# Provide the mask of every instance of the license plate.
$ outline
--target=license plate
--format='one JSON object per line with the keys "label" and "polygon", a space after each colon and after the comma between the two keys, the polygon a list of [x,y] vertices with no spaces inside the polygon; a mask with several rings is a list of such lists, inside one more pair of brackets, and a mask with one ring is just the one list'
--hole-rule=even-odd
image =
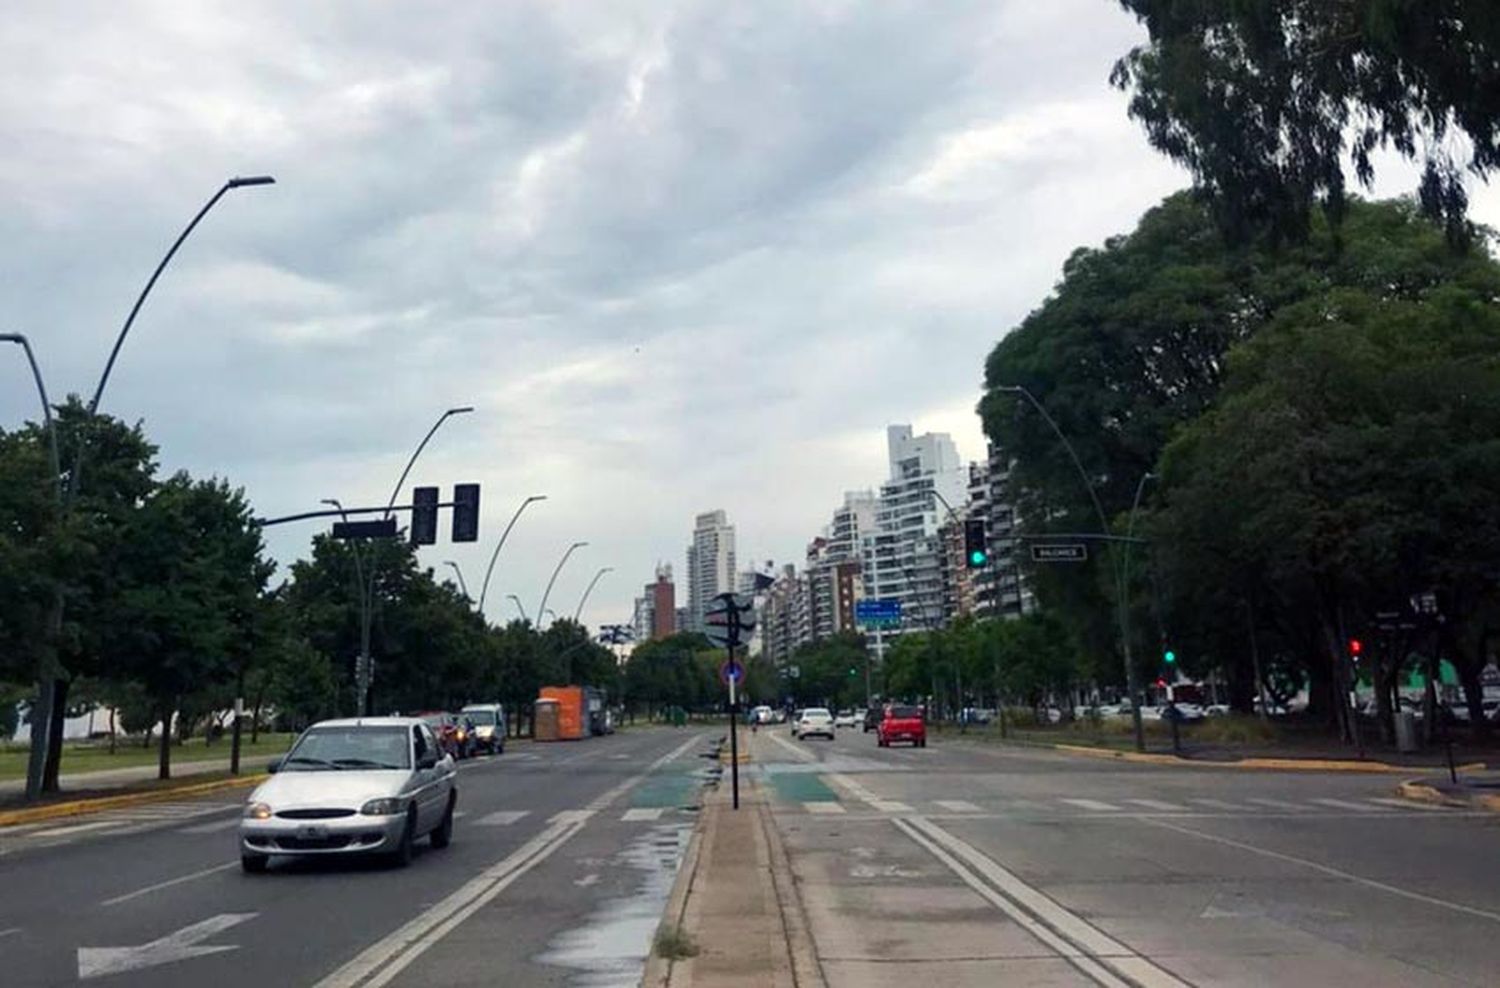
{"label": "license plate", "polygon": [[316,840],[325,839],[328,835],[327,828],[320,826],[303,826],[298,828],[297,835],[300,839],[309,840]]}

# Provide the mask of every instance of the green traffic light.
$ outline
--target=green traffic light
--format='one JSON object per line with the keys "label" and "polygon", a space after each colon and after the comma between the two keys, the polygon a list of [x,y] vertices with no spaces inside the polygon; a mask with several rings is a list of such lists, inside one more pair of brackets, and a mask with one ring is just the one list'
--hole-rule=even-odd
{"label": "green traffic light", "polygon": [[1169,664],[1173,664],[1176,660],[1176,656],[1174,651],[1168,650],[1164,654],[1164,661]]}
{"label": "green traffic light", "polygon": [[984,552],[976,550],[970,553],[970,563],[974,566],[983,566],[987,560],[987,556]]}

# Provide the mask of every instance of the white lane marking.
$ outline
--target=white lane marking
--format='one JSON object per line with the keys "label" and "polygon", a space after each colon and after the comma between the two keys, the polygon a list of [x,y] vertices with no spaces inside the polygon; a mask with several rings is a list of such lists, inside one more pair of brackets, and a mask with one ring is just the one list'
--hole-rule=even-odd
{"label": "white lane marking", "polygon": [[629,809],[621,816],[621,822],[655,821],[659,819],[665,811],[666,807],[656,808],[635,808]]}
{"label": "white lane marking", "polygon": [[576,809],[558,812],[548,819],[550,824],[561,824],[580,823],[584,822],[593,814],[592,810],[584,809],[580,810]]}
{"label": "white lane marking", "polygon": [[935,800],[934,804],[950,812],[961,813],[975,813],[982,812],[981,808],[975,804],[971,802],[963,800]]}
{"label": "white lane marking", "polygon": [[892,800],[876,799],[869,804],[878,811],[888,813],[910,813],[914,810],[910,805],[903,802]]}
{"label": "white lane marking", "polygon": [[588,817],[606,807],[660,767],[672,761],[703,740],[701,735],[694,735],[677,748],[652,762],[642,771],[600,795],[568,819],[558,821],[529,840],[526,844],[393,932],[380,939],[317,983],[315,988],[378,988],[388,982],[465,920],[495,898],[526,873],[556,852],[584,827]]}
{"label": "white lane marking", "polygon": [[827,775],[828,781],[845,790],[878,812],[889,813],[911,813],[914,809],[909,805],[900,801],[884,799],[850,776],[840,773]]}
{"label": "white lane marking", "polygon": [[164,881],[109,899],[103,900],[100,905],[106,907],[116,905],[170,887],[230,869],[238,866],[239,861],[233,861],[228,863],[212,867]]}
{"label": "white lane marking", "polygon": [[1206,806],[1217,809],[1235,812],[1244,812],[1252,808],[1242,805],[1222,800],[1209,798],[1194,798],[1189,800],[1193,803]]}
{"label": "white lane marking", "polygon": [[846,813],[845,809],[840,803],[832,801],[807,801],[802,804],[808,813],[825,815]]}
{"label": "white lane marking", "polygon": [[530,811],[494,811],[472,822],[475,826],[509,826],[528,816]]}
{"label": "white lane marking", "polygon": [[1171,821],[1151,817],[1142,822],[1274,859],[1303,866],[1327,875],[1412,900],[1500,923],[1500,913],[1491,912],[1404,889],[1305,859],[1186,827]]}
{"label": "white lane marking", "polygon": [[573,883],[576,887],[585,888],[590,887],[598,883],[600,876],[596,873],[590,873],[578,879],[575,879]]}
{"label": "white lane marking", "polygon": [[78,979],[83,980],[239,949],[236,945],[196,946],[200,942],[256,917],[258,912],[220,914],[142,945],[127,947],[97,948],[79,948],[77,952]]}
{"label": "white lane marking", "polygon": [[124,826],[127,821],[115,820],[107,820],[95,822],[54,828],[43,830],[34,831],[28,836],[35,837],[56,837],[108,828]]}
{"label": "white lane marking", "polygon": [[455,810],[453,814],[453,819],[461,819],[467,816],[467,810]]}
{"label": "white lane marking", "polygon": [[1300,812],[1307,811],[1307,807],[1290,801],[1273,798],[1247,797],[1248,802],[1279,809]]}
{"label": "white lane marking", "polygon": [[1132,984],[1147,988],[1189,988],[1184,982],[1025,883],[984,854],[923,817],[893,821],[898,828],[940,860],[973,889],[1100,986],[1122,988]]}
{"label": "white lane marking", "polygon": [[1406,809],[1430,812],[1447,813],[1451,812],[1451,807],[1418,802],[1394,797],[1373,797],[1368,801],[1400,809]]}
{"label": "white lane marking", "polygon": [[1385,808],[1373,806],[1358,802],[1333,798],[1312,798],[1310,802],[1334,808],[1351,810],[1368,813],[1388,812]]}
{"label": "white lane marking", "polygon": [[798,747],[777,733],[768,733],[767,736],[792,755],[796,761],[805,762],[817,762],[816,756],[809,751]]}
{"label": "white lane marking", "polygon": [[1059,801],[1086,810],[1107,812],[1114,811],[1119,811],[1120,808],[1110,803],[1089,799],[1064,798]]}
{"label": "white lane marking", "polygon": [[1124,801],[1156,810],[1170,812],[1183,812],[1188,809],[1182,805],[1154,799],[1133,798],[1124,800]]}
{"label": "white lane marking", "polygon": [[237,817],[228,819],[215,821],[181,828],[176,832],[186,834],[204,834],[217,832],[230,829],[239,825],[240,819]]}
{"label": "white lane marking", "polygon": [[23,931],[18,927],[16,928],[11,928],[3,930],[0,930],[0,938],[2,938],[17,934]]}

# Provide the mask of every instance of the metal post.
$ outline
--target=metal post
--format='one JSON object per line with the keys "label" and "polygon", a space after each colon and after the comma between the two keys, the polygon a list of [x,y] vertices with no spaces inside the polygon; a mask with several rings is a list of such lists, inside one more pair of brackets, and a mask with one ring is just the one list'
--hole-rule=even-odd
{"label": "metal post", "polygon": [[592,579],[581,597],[573,619],[575,623],[580,623],[582,609],[597,583],[602,576],[613,571],[613,567],[603,567],[598,570]]}
{"label": "metal post", "polygon": [[522,513],[531,503],[546,499],[546,495],[534,495],[526,498],[517,509],[498,540],[487,567],[481,590],[478,607],[482,614],[487,596],[487,591],[499,553],[512,529]]}
{"label": "metal post", "polygon": [[[737,676],[731,674],[729,678],[730,738],[732,792],[732,809],[739,809],[739,784],[737,730]],[[731,615],[730,633],[733,637],[728,649],[730,668],[734,669],[735,644],[738,637],[738,621],[737,610],[732,608]]]}
{"label": "metal post", "polygon": [[588,546],[588,542],[574,542],[566,550],[560,559],[553,572],[546,587],[537,611],[538,617],[537,625],[539,629],[546,610],[546,602],[561,570],[571,555],[576,549]]}
{"label": "metal post", "polygon": [[514,594],[508,594],[507,596],[515,605],[521,617],[522,621],[529,624],[530,620],[527,616],[522,603],[518,596]]}
{"label": "metal post", "polygon": [[466,600],[473,600],[470,595],[461,569],[456,561],[450,560],[443,561],[448,567],[452,568],[456,576],[461,590]]}

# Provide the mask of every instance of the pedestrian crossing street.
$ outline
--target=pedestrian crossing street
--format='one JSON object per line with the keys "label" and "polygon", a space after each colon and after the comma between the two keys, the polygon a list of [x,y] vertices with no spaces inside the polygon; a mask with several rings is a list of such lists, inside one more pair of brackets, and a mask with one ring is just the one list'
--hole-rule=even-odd
{"label": "pedestrian crossing street", "polygon": [[1199,816],[1332,816],[1463,815],[1462,809],[1419,803],[1394,797],[1309,797],[1298,800],[1266,797],[1244,797],[1234,800],[1200,797],[1170,799],[1137,797],[1107,799],[1059,796],[1047,798],[945,799],[899,801],[881,798],[858,786],[852,798],[780,801],[779,810],[822,816],[857,814],[952,816],[1036,815],[1049,816],[1151,816],[1174,815]]}

